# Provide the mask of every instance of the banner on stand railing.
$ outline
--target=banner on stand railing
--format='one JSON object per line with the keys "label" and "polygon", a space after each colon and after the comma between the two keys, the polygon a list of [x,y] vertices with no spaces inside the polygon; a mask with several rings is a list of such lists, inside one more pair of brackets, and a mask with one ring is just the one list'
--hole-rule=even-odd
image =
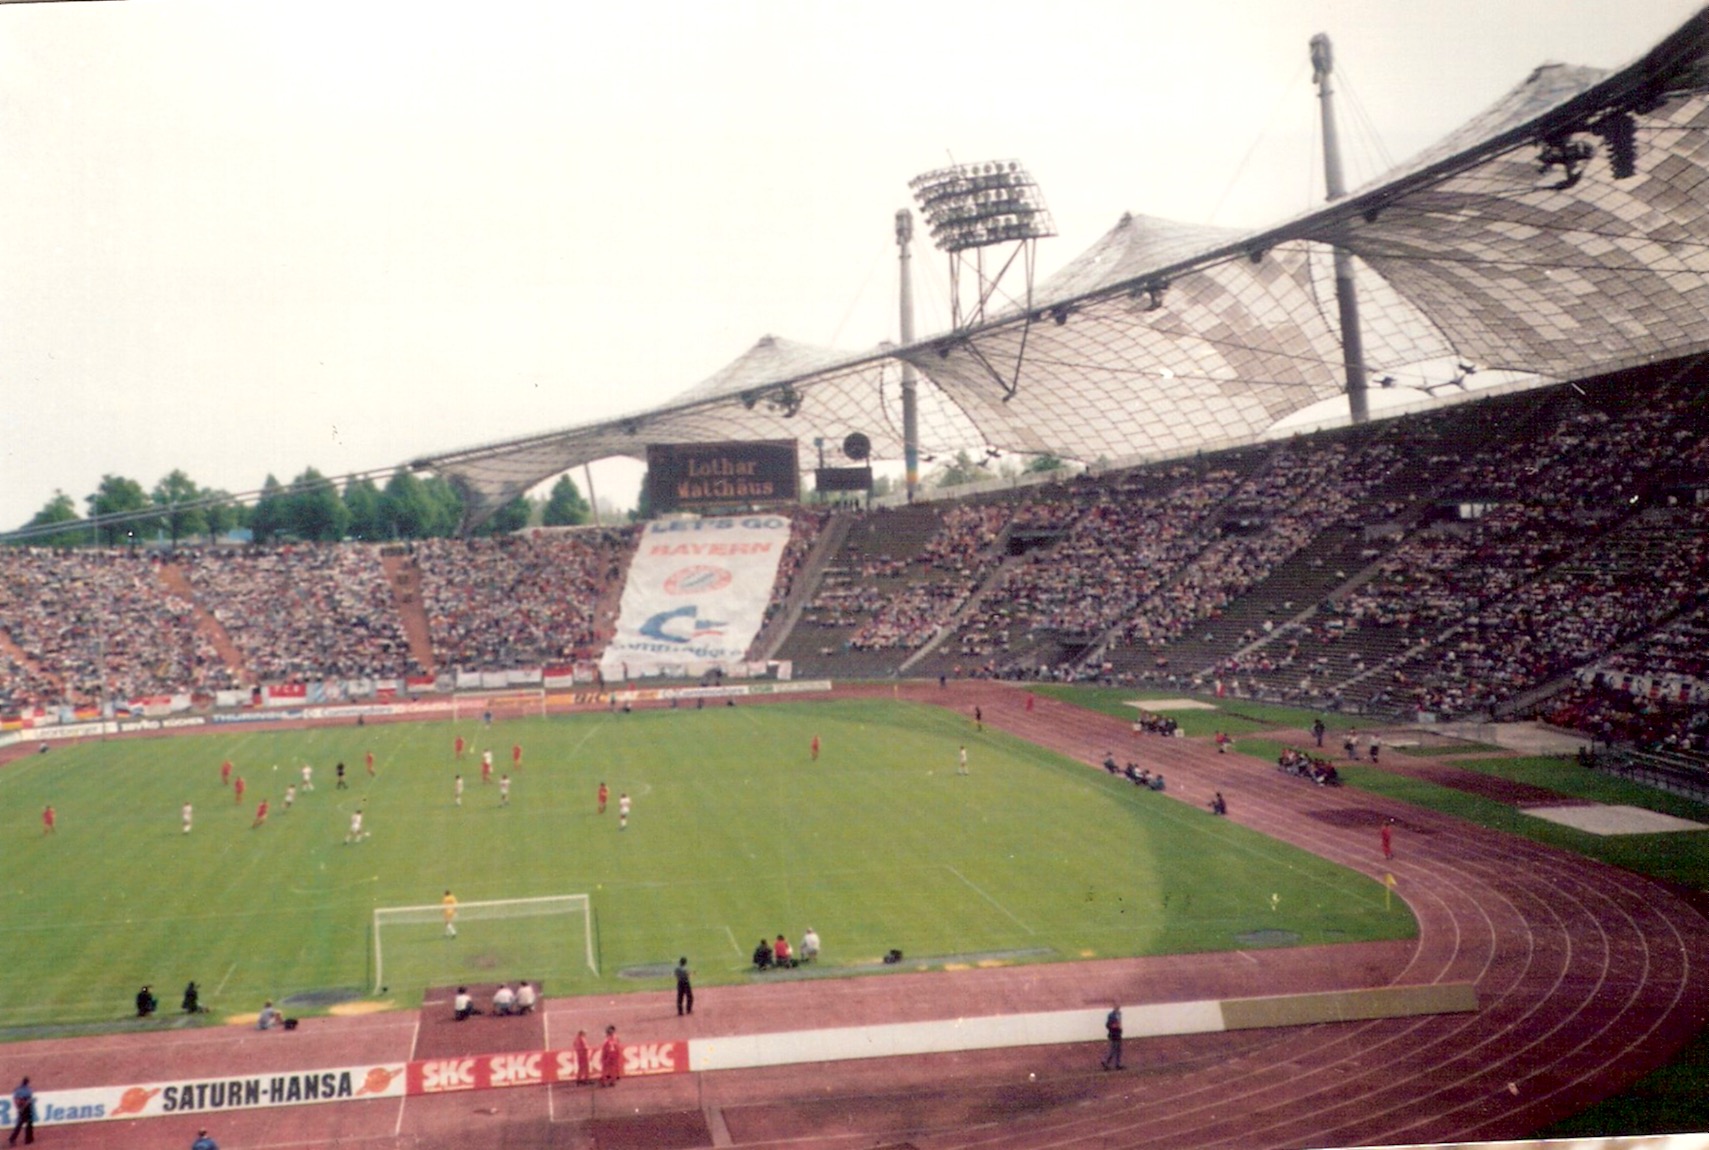
{"label": "banner on stand railing", "polygon": [[741,662],[762,625],[780,560],[790,536],[790,518],[782,515],[754,515],[741,517],[652,522],[641,536],[624,587],[616,633],[603,655],[601,666],[607,681],[656,674],[669,667],[697,675],[704,668]]}

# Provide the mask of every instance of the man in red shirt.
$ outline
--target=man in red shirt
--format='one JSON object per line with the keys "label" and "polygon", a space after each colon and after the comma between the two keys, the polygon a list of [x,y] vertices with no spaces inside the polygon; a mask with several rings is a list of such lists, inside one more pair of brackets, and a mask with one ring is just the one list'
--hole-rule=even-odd
{"label": "man in red shirt", "polygon": [[465,740],[461,735],[457,735],[454,741],[454,757],[459,759],[464,756],[465,746]]}
{"label": "man in red shirt", "polygon": [[519,769],[522,763],[522,749],[520,744],[513,744],[511,751],[513,763],[513,767]]}
{"label": "man in red shirt", "polygon": [[243,796],[245,789],[245,782],[243,776],[237,776],[234,783],[235,799],[236,803],[241,804],[243,800]]}
{"label": "man in red shirt", "polygon": [[42,820],[44,828],[44,834],[51,834],[55,833],[56,827],[56,812],[50,803],[44,809],[42,816]]}
{"label": "man in red shirt", "polygon": [[599,784],[597,795],[598,813],[603,814],[606,810],[609,794],[607,785],[603,781]]}
{"label": "man in red shirt", "polygon": [[575,1082],[579,1085],[585,1085],[591,1083],[591,1050],[587,1042],[585,1030],[578,1030],[573,1046],[574,1057],[576,1069],[575,1074]]}
{"label": "man in red shirt", "polygon": [[374,761],[374,753],[370,750],[365,753],[365,763],[367,772],[372,778],[375,774]]}
{"label": "man in red shirt", "polygon": [[229,785],[233,767],[231,761],[228,759],[222,762],[220,773],[222,785]]}
{"label": "man in red shirt", "polygon": [[615,1026],[606,1027],[606,1037],[601,1049],[601,1076],[600,1083],[602,1087],[615,1086],[621,1077],[622,1049]]}
{"label": "man in red shirt", "polygon": [[815,762],[819,760],[820,749],[821,745],[819,736],[813,735],[810,746],[811,756],[811,760]]}
{"label": "man in red shirt", "polygon": [[258,805],[256,812],[255,819],[252,825],[252,829],[257,828],[264,824],[268,814],[269,808],[269,804],[267,799],[263,798]]}

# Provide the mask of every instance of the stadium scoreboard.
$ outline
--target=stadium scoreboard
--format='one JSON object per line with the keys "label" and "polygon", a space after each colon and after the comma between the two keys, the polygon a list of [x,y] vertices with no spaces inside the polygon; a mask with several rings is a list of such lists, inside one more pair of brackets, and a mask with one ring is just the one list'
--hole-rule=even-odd
{"label": "stadium scoreboard", "polygon": [[778,440],[705,443],[648,444],[647,455],[649,496],[654,514],[682,511],[704,511],[741,506],[797,502],[800,496],[798,450],[796,440]]}

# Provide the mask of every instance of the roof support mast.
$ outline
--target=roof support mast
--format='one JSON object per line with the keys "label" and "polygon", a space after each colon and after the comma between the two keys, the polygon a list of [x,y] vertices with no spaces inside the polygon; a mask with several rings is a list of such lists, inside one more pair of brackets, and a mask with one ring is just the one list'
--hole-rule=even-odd
{"label": "roof support mast", "polygon": [[[902,363],[901,392],[904,449],[906,498],[908,503],[914,503],[919,479],[918,465],[919,457],[916,373],[911,363],[904,359]],[[911,346],[914,339],[914,326],[910,244],[912,237],[912,214],[905,207],[895,213],[895,231],[899,252],[900,276],[900,316],[899,337],[903,347]]]}
{"label": "roof support mast", "polygon": [[[1335,246],[1333,250],[1335,283],[1342,337],[1343,354],[1350,418],[1354,424],[1366,423],[1369,417],[1366,376],[1352,255],[1345,247]],[[1325,33],[1313,35],[1309,43],[1315,81],[1319,90],[1327,199],[1333,201],[1346,195],[1342,171],[1331,84],[1333,65],[1331,41]]]}

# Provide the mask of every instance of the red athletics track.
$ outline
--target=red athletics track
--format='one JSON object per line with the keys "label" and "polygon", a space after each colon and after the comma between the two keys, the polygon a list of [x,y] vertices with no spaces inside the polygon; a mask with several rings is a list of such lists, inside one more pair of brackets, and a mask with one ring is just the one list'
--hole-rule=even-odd
{"label": "red athletics track", "polygon": [[[596,1035],[611,1021],[630,1042],[1095,1005],[1438,981],[1475,981],[1479,1013],[1129,1042],[1126,1073],[1099,1073],[1100,1045],[990,1051],[630,1080],[612,1091],[559,1086],[222,1114],[207,1119],[223,1147],[347,1146],[380,1147],[584,1147],[605,1150],[707,1146],[850,1148],[911,1144],[921,1150],[985,1147],[1308,1147],[1515,1139],[1622,1087],[1667,1060],[1706,1018],[1709,979],[1693,958],[1709,953],[1709,923],[1676,892],[1624,872],[1351,789],[1321,789],[1241,756],[1221,756],[1199,740],[1134,739],[1126,723],[1041,698],[1028,713],[1020,689],[985,683],[902,685],[901,697],[984,712],[986,722],[1095,765],[1108,749],[1165,772],[1170,788],[1156,800],[1202,804],[1221,789],[1234,820],[1374,876],[1391,871],[1422,925],[1418,942],[1098,962],[701,989],[694,1018],[677,1020],[667,992],[547,1002],[546,1044],[566,1047],[578,1026]],[[220,1029],[0,1046],[0,1078],[30,1073],[39,1088],[403,1060],[415,1049],[417,1015],[403,1012],[358,1019],[312,1019],[293,1035]],[[197,1118],[57,1127],[43,1132],[55,1146],[188,1145]],[[1376,828],[1394,817],[1396,859],[1381,860]],[[839,689],[838,696],[891,696],[886,687]]]}

